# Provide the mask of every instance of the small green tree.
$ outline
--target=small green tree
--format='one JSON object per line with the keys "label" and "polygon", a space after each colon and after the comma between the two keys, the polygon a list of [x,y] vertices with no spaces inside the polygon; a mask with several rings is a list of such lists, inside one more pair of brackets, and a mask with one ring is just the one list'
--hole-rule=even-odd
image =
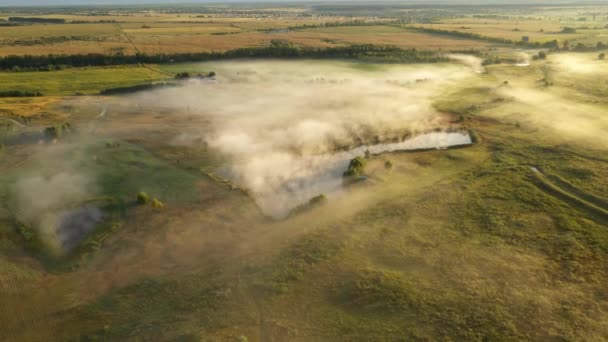
{"label": "small green tree", "polygon": [[151,203],[153,208],[157,209],[161,209],[164,208],[164,204],[157,198],[153,198]]}
{"label": "small green tree", "polygon": [[149,195],[145,192],[139,192],[136,197],[137,201],[138,204],[142,205],[147,204],[150,200],[150,199]]}
{"label": "small green tree", "polygon": [[346,177],[354,177],[359,176],[363,173],[366,166],[366,161],[363,157],[359,156],[351,160],[346,171],[344,172],[343,176]]}

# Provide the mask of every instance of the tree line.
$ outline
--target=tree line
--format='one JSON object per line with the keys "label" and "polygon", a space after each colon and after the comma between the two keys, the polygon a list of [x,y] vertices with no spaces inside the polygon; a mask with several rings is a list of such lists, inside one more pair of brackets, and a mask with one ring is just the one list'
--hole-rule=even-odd
{"label": "tree line", "polygon": [[36,91],[32,91],[12,90],[4,90],[0,91],[0,98],[3,97],[35,97],[42,96],[44,95],[40,92]]}
{"label": "tree line", "polygon": [[393,46],[363,45],[355,45],[339,47],[318,48],[312,47],[297,47],[286,41],[273,40],[269,46],[262,47],[242,48],[220,52],[209,52],[166,54],[147,54],[143,53],[132,55],[117,54],[113,55],[96,54],[92,53],[75,55],[15,55],[0,57],[0,70],[9,71],[40,71],[55,70],[66,66],[71,67],[102,66],[133,64],[161,64],[243,58],[286,58],[291,59],[300,58],[323,59],[339,58],[373,60],[390,62],[417,63],[446,61],[445,57],[431,51],[421,51],[414,49],[403,49]]}
{"label": "tree line", "polygon": [[28,17],[9,17],[8,20],[9,22],[30,23],[65,23],[66,21],[65,19],[59,18],[50,18]]}
{"label": "tree line", "polygon": [[558,41],[554,40],[541,43],[539,42],[516,41],[504,38],[484,36],[476,33],[459,31],[457,30],[447,30],[410,26],[399,26],[401,27],[410,30],[437,35],[447,36],[464,39],[480,40],[492,43],[503,44],[519,45],[527,47],[544,48],[558,48]]}

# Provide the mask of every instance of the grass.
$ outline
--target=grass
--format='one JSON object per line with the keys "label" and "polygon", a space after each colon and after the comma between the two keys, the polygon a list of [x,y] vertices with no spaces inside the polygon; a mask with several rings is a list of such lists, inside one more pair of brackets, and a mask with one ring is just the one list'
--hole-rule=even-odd
{"label": "grass", "polygon": [[76,68],[57,71],[43,72],[21,72],[17,73],[9,72],[0,74],[0,86],[3,89],[33,91],[38,91],[48,96],[53,95],[98,94],[101,90],[125,86],[129,86],[166,79],[167,75],[161,73],[151,68],[139,66],[131,67],[112,67],[102,68],[98,67],[90,68]]}
{"label": "grass", "polygon": [[[166,143],[179,122],[167,119],[146,131],[153,114],[128,113],[122,121],[107,121],[114,129],[137,124],[137,132],[106,138],[71,141],[71,147],[42,164],[31,161],[32,146],[8,146],[0,155],[0,166],[9,176],[0,179],[3,190],[12,184],[15,175],[63,169],[65,161],[79,160],[71,169],[89,172],[100,179],[100,194],[134,202],[139,190],[157,197],[168,205],[160,212],[148,207],[131,207],[115,231],[109,229],[91,242],[87,260],[71,271],[60,269],[50,273],[23,249],[22,235],[11,226],[11,212],[0,207],[0,298],[7,304],[0,307],[0,337],[15,340],[34,340],[55,335],[62,339],[182,339],[237,340],[241,335],[252,341],[296,340],[604,340],[608,334],[605,324],[608,305],[604,289],[608,276],[608,222],[604,216],[592,214],[574,198],[600,205],[608,185],[604,145],[588,145],[584,137],[559,134],[559,128],[545,123],[564,113],[524,103],[502,92],[512,86],[558,98],[562,89],[537,85],[543,61],[526,68],[503,65],[488,67],[488,73],[438,94],[433,104],[437,110],[461,114],[461,122],[479,137],[475,146],[459,149],[371,156],[365,169],[370,181],[349,187],[341,197],[330,198],[327,203],[280,222],[269,222],[255,212],[246,197],[205,177],[199,170],[213,171],[222,164],[211,152],[193,147],[176,147]],[[574,120],[589,120],[602,130],[601,103],[590,104],[579,99],[597,99],[600,93],[575,87],[566,103],[591,109]],[[537,166],[556,188],[549,192],[540,186],[529,166]],[[191,64],[162,66],[165,71],[198,70],[209,66]],[[365,72],[378,66],[356,65]],[[2,190],[0,204],[11,197]],[[384,167],[387,158],[393,165],[389,171]],[[35,282],[44,279],[44,287]]]}

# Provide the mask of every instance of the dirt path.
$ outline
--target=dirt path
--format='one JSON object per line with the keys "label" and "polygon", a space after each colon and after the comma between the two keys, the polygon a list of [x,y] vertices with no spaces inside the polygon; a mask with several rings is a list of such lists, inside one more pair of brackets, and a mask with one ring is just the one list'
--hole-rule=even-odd
{"label": "dirt path", "polygon": [[601,204],[596,204],[584,199],[570,191],[561,187],[553,182],[538,169],[534,166],[530,166],[536,180],[537,180],[536,184],[548,193],[558,197],[564,201],[577,207],[582,208],[595,214],[605,219],[608,219],[608,209],[601,206]]}

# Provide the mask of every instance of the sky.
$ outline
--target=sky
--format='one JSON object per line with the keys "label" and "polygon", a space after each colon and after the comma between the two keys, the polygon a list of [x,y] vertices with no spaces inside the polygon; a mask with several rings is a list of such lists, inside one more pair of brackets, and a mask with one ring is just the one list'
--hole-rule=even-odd
{"label": "sky", "polygon": [[[195,3],[218,3],[235,2],[239,3],[264,2],[348,2],[376,4],[378,1],[362,0],[287,0],[0,0],[0,7],[5,6],[45,6],[50,5],[54,6],[59,5],[104,5],[115,4],[119,5],[146,4],[172,4]],[[396,2],[404,4],[411,3],[419,4],[424,3],[434,3],[438,4],[442,3],[459,4],[475,4],[490,3],[494,4],[498,3],[505,4],[536,4],[541,3],[545,4],[558,3],[577,3],[606,2],[606,0],[592,0],[588,1],[584,0],[472,0],[401,0]]]}

